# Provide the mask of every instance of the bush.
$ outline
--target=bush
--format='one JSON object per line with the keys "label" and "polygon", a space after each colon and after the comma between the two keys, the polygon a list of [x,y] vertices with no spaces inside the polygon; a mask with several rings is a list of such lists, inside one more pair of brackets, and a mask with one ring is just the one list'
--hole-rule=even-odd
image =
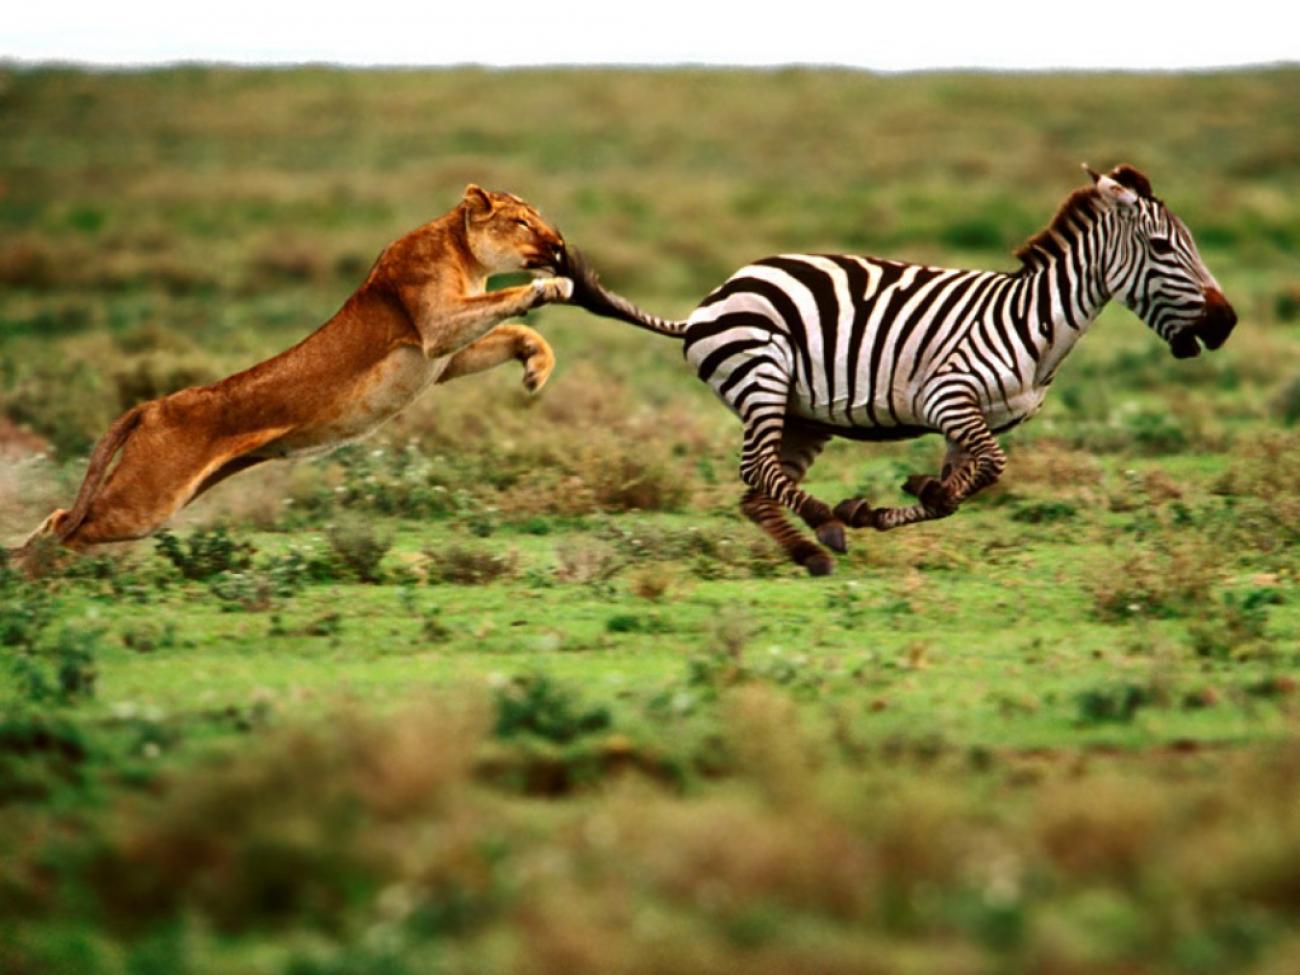
{"label": "bush", "polygon": [[1127,723],[1132,721],[1139,709],[1157,702],[1157,698],[1151,688],[1131,683],[1123,683],[1083,691],[1076,696],[1079,722],[1083,724],[1116,723]]}
{"label": "bush", "polygon": [[1197,611],[1204,603],[1216,578],[1217,566],[1206,556],[1210,553],[1196,544],[1178,544],[1160,553],[1142,549],[1134,550],[1118,564],[1097,575],[1090,584],[1095,613],[1099,619],[1109,622],[1121,622],[1136,616],[1172,617],[1181,616]]}
{"label": "bush", "polygon": [[224,572],[210,579],[208,584],[209,590],[221,603],[223,611],[235,611],[256,612],[268,610],[276,604],[277,588],[274,580],[263,572],[255,570]]}
{"label": "bush", "polygon": [[413,442],[399,448],[346,446],[332,454],[331,464],[342,480],[335,484],[314,482],[311,490],[294,495],[296,509],[308,514],[325,514],[340,508],[356,511],[423,519],[449,516],[473,506],[472,500],[465,492],[454,489],[447,476],[447,463],[440,457],[430,458]]}
{"label": "bush", "polygon": [[91,756],[91,746],[81,729],[66,717],[33,711],[15,710],[0,718],[0,806],[17,801],[42,800],[63,785],[83,782],[85,765]]}
{"label": "bush", "polygon": [[443,550],[424,549],[424,555],[428,562],[427,577],[429,582],[462,585],[484,585],[503,578],[508,578],[516,574],[518,559],[514,552],[503,554],[483,549],[476,549],[455,545]]}
{"label": "bush", "polygon": [[545,674],[515,677],[496,693],[497,716],[494,733],[501,738],[531,735],[560,743],[569,742],[581,736],[607,729],[611,723],[610,713],[604,706],[584,707],[572,692],[552,682]]}
{"label": "bush", "polygon": [[66,457],[88,452],[117,414],[113,398],[107,390],[99,367],[80,358],[61,357],[53,361],[42,360],[24,365],[24,370],[14,387],[4,394],[3,411],[15,423],[28,426],[51,442],[61,457]]}
{"label": "bush", "polygon": [[1031,524],[1053,523],[1072,519],[1076,516],[1078,509],[1072,502],[1048,500],[1017,505],[1009,517],[1014,521]]}
{"label": "bush", "polygon": [[12,657],[10,666],[22,695],[33,702],[55,701],[66,704],[94,696],[98,673],[95,656],[100,647],[103,631],[91,628],[64,626],[51,642],[43,641],[40,646]]}
{"label": "bush", "polygon": [[170,532],[160,532],[155,539],[156,550],[174,566],[186,579],[205,580],[220,573],[245,570],[251,567],[254,550],[252,544],[233,541],[224,527],[208,530],[196,530],[183,540]]}
{"label": "bush", "polygon": [[556,547],[555,579],[560,582],[588,585],[597,585],[607,582],[626,566],[626,561],[610,545],[597,541],[564,543]]}
{"label": "bush", "polygon": [[1300,375],[1288,381],[1278,392],[1274,398],[1272,408],[1274,414],[1285,426],[1293,426],[1300,422]]}
{"label": "bush", "polygon": [[1270,607],[1284,602],[1281,591],[1270,587],[1260,587],[1241,593],[1225,592],[1218,607],[1209,606],[1203,616],[1191,624],[1188,631],[1192,647],[1198,656],[1223,660],[1251,655],[1265,646]]}
{"label": "bush", "polygon": [[393,544],[392,535],[378,532],[362,520],[347,520],[334,523],[327,529],[327,537],[332,552],[342,566],[357,580],[364,583],[376,584],[382,582],[384,577],[379,565]]}

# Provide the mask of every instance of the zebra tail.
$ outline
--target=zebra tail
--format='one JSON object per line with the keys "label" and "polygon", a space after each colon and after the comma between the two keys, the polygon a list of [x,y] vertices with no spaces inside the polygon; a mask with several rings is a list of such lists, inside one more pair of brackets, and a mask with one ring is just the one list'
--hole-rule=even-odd
{"label": "zebra tail", "polygon": [[597,274],[585,256],[575,248],[569,247],[566,251],[565,265],[560,272],[573,280],[574,290],[569,302],[600,316],[614,318],[659,334],[675,338],[683,338],[688,324],[686,320],[676,321],[661,318],[641,309],[627,299],[608,290],[601,283]]}

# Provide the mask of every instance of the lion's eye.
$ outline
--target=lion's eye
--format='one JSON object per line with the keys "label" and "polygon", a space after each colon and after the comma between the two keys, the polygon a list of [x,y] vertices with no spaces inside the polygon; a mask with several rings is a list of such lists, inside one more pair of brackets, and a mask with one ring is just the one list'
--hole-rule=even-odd
{"label": "lion's eye", "polygon": [[1174,249],[1172,244],[1168,238],[1152,236],[1149,241],[1152,250],[1155,254],[1164,256],[1172,253]]}
{"label": "lion's eye", "polygon": [[527,229],[531,229],[529,222],[523,219],[516,219],[515,222],[518,225]]}

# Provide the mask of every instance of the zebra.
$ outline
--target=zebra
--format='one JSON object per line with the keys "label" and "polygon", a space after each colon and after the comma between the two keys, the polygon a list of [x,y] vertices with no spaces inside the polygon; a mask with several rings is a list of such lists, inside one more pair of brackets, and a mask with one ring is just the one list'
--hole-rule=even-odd
{"label": "zebra", "polygon": [[[1188,228],[1153,193],[1147,176],[1126,163],[1103,175],[1084,165],[1092,183],[1070,193],[1049,224],[1014,252],[1021,266],[1013,272],[947,269],[872,257],[789,253],[760,260],[737,271],[681,322],[652,316],[604,287],[584,256],[572,250],[566,273],[575,280],[574,304],[683,341],[686,361],[743,422],[740,476],[747,488],[740,508],[813,576],[832,572],[833,552],[846,552],[846,527],[885,530],[952,515],[963,501],[997,481],[1007,460],[995,437],[1037,413],[1062,361],[1111,298],[1117,298],[1148,324],[1180,360],[1223,345],[1236,323],[1236,314],[1204,263]],[[873,507],[864,497],[849,498],[832,507],[798,485],[832,435],[871,442],[907,439],[929,433],[941,433],[948,447],[939,475],[913,474],[902,487],[916,502],[902,507]],[[815,532],[816,543],[786,521],[782,509],[792,510]]]}

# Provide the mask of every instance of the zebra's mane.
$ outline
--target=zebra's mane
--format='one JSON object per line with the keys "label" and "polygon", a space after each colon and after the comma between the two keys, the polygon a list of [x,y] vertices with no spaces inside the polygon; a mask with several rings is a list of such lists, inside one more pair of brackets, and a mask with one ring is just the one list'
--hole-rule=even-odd
{"label": "zebra's mane", "polygon": [[[1022,262],[1023,270],[1035,270],[1051,257],[1060,255],[1059,237],[1070,239],[1081,225],[1087,225],[1099,211],[1096,186],[1086,186],[1076,190],[1065,200],[1046,228],[1035,234],[1014,251],[1014,256]],[[1160,203],[1153,193],[1150,182],[1142,172],[1129,164],[1120,164],[1109,174],[1110,178],[1132,190],[1141,198]]]}
{"label": "zebra's mane", "polygon": [[1086,186],[1075,190],[1061,205],[1048,225],[1028,239],[1014,251],[1014,256],[1021,261],[1024,269],[1032,269],[1040,266],[1050,257],[1061,253],[1060,237],[1073,238],[1080,226],[1090,224],[1093,218],[1099,214],[1098,193],[1094,186]]}

